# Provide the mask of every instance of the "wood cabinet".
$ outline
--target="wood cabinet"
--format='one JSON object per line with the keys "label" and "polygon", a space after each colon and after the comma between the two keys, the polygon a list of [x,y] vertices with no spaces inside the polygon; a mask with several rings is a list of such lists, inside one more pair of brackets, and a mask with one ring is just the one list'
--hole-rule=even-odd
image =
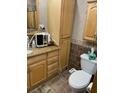
{"label": "wood cabinet", "polygon": [[74,10],[75,0],[60,0],[62,1],[61,8],[61,17],[60,22],[61,20],[60,29],[61,27],[60,31],[61,29],[60,34],[60,38],[66,38],[71,36],[72,28],[73,24],[73,20]]}
{"label": "wood cabinet", "polygon": [[30,70],[30,78],[31,86],[33,86],[46,79],[46,60],[44,60],[39,62],[38,62],[29,66]]}
{"label": "wood cabinet", "polygon": [[60,57],[61,65],[61,69],[63,69],[67,67],[69,62],[68,63],[69,59],[70,47],[70,38],[64,38],[66,39],[61,39],[61,43],[60,47],[61,45],[60,53]]}
{"label": "wood cabinet", "polygon": [[58,53],[60,52],[56,51],[51,51],[53,52],[48,53],[48,57],[47,62],[48,66],[47,67],[48,72],[47,73],[48,77],[50,77],[54,75],[58,72],[59,68],[59,54]]}
{"label": "wood cabinet", "polygon": [[57,45],[59,45],[60,31],[60,24],[61,10],[61,5],[62,1],[61,3],[62,0],[48,0],[48,6],[47,4],[48,8],[47,7],[48,11],[47,9],[48,14],[47,12],[48,16],[47,20],[48,18],[48,30],[51,35],[51,36]]}
{"label": "wood cabinet", "polygon": [[48,16],[48,30],[50,33],[53,39],[58,46],[60,46],[60,61],[61,69],[63,69],[68,66],[69,53],[70,49],[70,39],[72,30],[73,20],[74,10],[75,4],[75,0],[48,0],[48,14],[47,12]]}
{"label": "wood cabinet", "polygon": [[30,89],[34,87],[34,86],[39,84],[48,79],[48,78],[53,76],[58,73],[59,69],[59,52],[58,47],[57,49],[43,53],[43,54],[36,55],[32,57],[28,57],[28,65],[27,80],[27,88]]}
{"label": "wood cabinet", "polygon": [[49,77],[57,73],[58,71],[58,62],[56,62],[50,65],[48,65],[48,77]]}
{"label": "wood cabinet", "polygon": [[50,33],[52,37],[55,41],[57,45],[60,45],[60,38],[66,38],[71,36],[73,22],[74,8],[75,4],[75,0],[48,0],[48,12],[47,10],[48,14],[47,12],[48,16],[48,30]]}
{"label": "wood cabinet", "polygon": [[38,29],[39,19],[39,0],[27,0],[27,28],[30,29],[36,29],[34,30]]}
{"label": "wood cabinet", "polygon": [[30,88],[45,80],[46,78],[46,74],[47,74],[46,70],[47,70],[46,66],[47,66],[46,60],[47,58],[47,54],[41,54],[36,56],[30,57],[29,57],[27,61],[28,61],[28,72],[29,76],[28,74],[29,81],[28,81],[30,85]]}
{"label": "wood cabinet", "polygon": [[95,1],[90,2],[88,4],[87,15],[85,27],[84,38],[85,40],[92,41],[96,41],[97,27],[97,6]]}

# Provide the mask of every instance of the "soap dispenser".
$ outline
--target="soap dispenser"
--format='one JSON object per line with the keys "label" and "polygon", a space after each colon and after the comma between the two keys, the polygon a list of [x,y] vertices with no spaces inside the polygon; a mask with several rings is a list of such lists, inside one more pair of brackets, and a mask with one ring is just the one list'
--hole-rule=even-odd
{"label": "soap dispenser", "polygon": [[91,52],[89,54],[89,60],[95,60],[96,58],[96,56],[94,52],[96,50],[93,48],[91,48]]}

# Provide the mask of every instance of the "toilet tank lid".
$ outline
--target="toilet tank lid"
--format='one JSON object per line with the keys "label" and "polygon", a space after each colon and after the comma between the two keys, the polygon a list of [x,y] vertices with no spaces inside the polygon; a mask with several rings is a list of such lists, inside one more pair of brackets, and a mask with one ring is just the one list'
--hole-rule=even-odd
{"label": "toilet tank lid", "polygon": [[[85,53],[79,56],[81,57],[79,58],[84,59],[89,61],[89,58],[88,54]],[[97,59],[95,60],[90,60],[92,62],[97,63]]]}

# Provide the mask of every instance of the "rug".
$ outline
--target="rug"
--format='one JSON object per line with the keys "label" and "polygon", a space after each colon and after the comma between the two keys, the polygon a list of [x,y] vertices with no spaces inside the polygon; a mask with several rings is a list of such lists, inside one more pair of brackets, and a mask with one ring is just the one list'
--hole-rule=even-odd
{"label": "rug", "polygon": [[31,91],[30,93],[55,93],[55,90],[49,86],[47,85],[43,85],[41,86],[40,86],[37,88]]}

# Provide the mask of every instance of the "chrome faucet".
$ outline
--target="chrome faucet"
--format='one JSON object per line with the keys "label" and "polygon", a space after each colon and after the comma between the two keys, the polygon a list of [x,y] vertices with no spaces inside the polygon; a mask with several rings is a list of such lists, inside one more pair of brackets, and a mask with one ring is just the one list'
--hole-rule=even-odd
{"label": "chrome faucet", "polygon": [[31,44],[33,39],[35,35],[33,35],[29,41],[29,37],[27,35],[27,49],[30,50],[30,44]]}

